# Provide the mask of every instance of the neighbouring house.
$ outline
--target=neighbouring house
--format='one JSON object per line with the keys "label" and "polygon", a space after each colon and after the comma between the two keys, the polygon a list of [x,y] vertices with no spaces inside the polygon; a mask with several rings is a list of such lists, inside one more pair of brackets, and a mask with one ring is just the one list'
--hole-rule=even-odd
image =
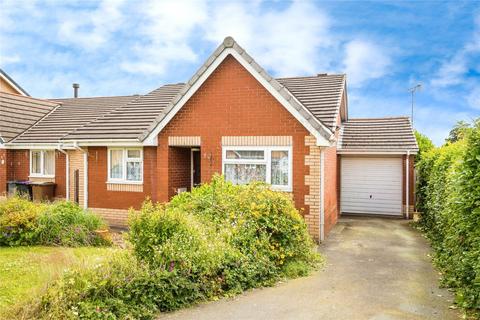
{"label": "neighbouring house", "polygon": [[[1,94],[3,125],[9,124],[18,130],[8,134],[0,148],[0,193],[6,193],[6,179],[28,179],[56,182],[56,197],[69,199],[104,216],[113,225],[124,226],[129,207],[138,208],[146,197],[165,203],[173,196],[210,180],[215,173],[223,173],[227,180],[241,184],[254,180],[266,181],[274,189],[290,194],[296,206],[303,214],[312,237],[322,241],[336,222],[340,213],[402,216],[408,218],[413,207],[413,158],[418,149],[409,119],[405,117],[366,119],[349,119],[346,75],[319,74],[307,77],[273,78],[252,59],[231,37],[227,37],[188,82],[164,85],[145,95],[41,100],[6,94]],[[23,122],[23,115],[32,113],[37,116],[35,123]]]}
{"label": "neighbouring house", "polygon": [[2,92],[20,95],[25,96],[29,96],[29,94],[19,85],[5,72],[0,68],[0,92]]}

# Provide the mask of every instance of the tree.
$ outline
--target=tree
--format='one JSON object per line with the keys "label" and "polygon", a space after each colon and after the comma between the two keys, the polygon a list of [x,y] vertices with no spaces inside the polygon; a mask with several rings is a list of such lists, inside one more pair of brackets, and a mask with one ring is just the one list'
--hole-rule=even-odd
{"label": "tree", "polygon": [[456,125],[452,128],[449,134],[448,138],[446,138],[446,142],[448,143],[452,143],[460,140],[464,138],[467,132],[471,129],[471,125],[467,122],[462,120],[458,121],[457,121]]}

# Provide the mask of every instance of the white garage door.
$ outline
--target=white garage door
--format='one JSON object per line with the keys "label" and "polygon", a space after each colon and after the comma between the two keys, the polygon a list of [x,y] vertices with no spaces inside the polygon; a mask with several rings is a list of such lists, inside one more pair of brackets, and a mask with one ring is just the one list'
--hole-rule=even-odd
{"label": "white garage door", "polygon": [[402,158],[364,158],[342,157],[341,166],[341,209],[342,213],[358,213],[392,215],[402,215]]}

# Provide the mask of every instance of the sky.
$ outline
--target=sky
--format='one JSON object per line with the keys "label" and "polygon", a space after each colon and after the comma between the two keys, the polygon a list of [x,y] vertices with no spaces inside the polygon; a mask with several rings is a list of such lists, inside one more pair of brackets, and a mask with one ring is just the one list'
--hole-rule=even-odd
{"label": "sky", "polygon": [[273,76],[301,76],[322,73],[347,73],[349,117],[379,117],[411,114],[411,97],[409,88],[422,83],[422,89],[415,94],[414,127],[431,138],[437,144],[442,144],[452,126],[459,120],[471,121],[480,116],[480,1],[352,1],[206,1],[105,0],[93,1],[20,1],[0,0],[0,67],[35,98],[72,97],[72,82],[80,83],[80,96],[98,96],[144,94],[164,84],[188,81],[226,36],[232,36],[263,67]]}

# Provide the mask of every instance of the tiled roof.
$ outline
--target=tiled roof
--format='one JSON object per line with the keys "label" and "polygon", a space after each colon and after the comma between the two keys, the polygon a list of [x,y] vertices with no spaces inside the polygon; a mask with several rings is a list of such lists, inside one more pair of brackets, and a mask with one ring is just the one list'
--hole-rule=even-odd
{"label": "tiled roof", "polygon": [[[61,104],[58,109],[19,137],[14,141],[24,143],[57,142],[61,140],[130,139],[134,140],[148,131],[159,117],[165,117],[165,109],[186,85],[182,83],[165,85],[143,96],[132,96],[54,99],[49,100]],[[344,75],[321,75],[309,77],[294,77],[277,79],[298,101],[329,129],[334,130],[336,116],[339,110],[344,81]]]}
{"label": "tiled roof", "polygon": [[284,86],[318,119],[333,132],[335,129],[337,116],[339,112],[341,101],[345,83],[345,74],[334,75],[320,74],[318,76],[306,77],[301,77],[281,78],[276,80]]}
{"label": "tiled roof", "polygon": [[409,118],[407,117],[389,117],[387,118],[368,118],[350,119],[343,124],[340,132],[339,147],[339,151],[354,152],[403,152],[410,151],[414,153],[418,151],[418,147]]}
{"label": "tiled roof", "polygon": [[24,96],[0,92],[0,137],[4,142],[8,142],[27,129],[55,109],[58,103],[51,102],[46,100],[36,99]]}
{"label": "tiled roof", "polygon": [[93,121],[79,128],[65,136],[63,140],[78,140],[113,139],[136,140],[139,135],[143,134],[159,115],[178,93],[185,84],[173,84],[169,85],[165,85],[153,91],[146,95],[140,96],[136,99],[125,105],[114,109],[102,116],[98,117]]}
{"label": "tiled roof", "polygon": [[50,100],[52,104],[61,104],[54,111],[12,141],[16,143],[57,143],[63,137],[76,129],[85,125],[99,117],[137,98],[139,96],[118,96],[116,97],[71,98],[67,99],[56,99]]}

